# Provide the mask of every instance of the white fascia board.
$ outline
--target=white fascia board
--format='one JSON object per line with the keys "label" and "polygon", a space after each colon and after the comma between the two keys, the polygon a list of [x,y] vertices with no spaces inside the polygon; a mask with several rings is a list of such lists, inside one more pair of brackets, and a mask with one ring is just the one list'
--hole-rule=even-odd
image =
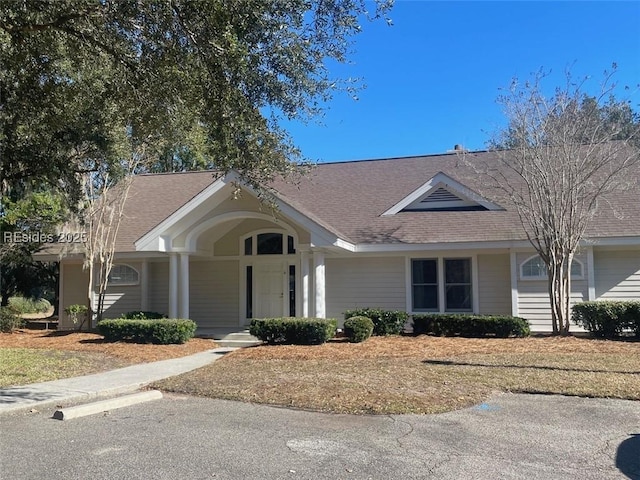
{"label": "white fascia board", "polygon": [[167,251],[172,247],[160,238],[169,229],[191,212],[201,205],[208,199],[216,193],[224,188],[229,183],[238,179],[238,175],[234,172],[230,172],[207,187],[200,192],[188,202],[181,207],[146,234],[134,243],[136,250],[141,251],[149,250],[154,251]]}
{"label": "white fascia board", "polygon": [[418,200],[425,195],[431,190],[442,186],[446,188],[456,195],[465,199],[476,203],[490,210],[503,210],[501,207],[487,200],[475,192],[442,172],[439,172],[428,181],[381,215],[384,216],[395,215],[414,202]]}
{"label": "white fascia board", "polygon": [[588,238],[581,241],[581,246],[590,246],[594,247],[607,246],[640,246],[640,236],[629,236],[627,237],[616,237],[594,238]]}
{"label": "white fascia board", "polygon": [[[511,240],[507,241],[467,242],[448,242],[413,244],[400,243],[394,244],[356,244],[353,252],[358,253],[383,253],[402,252],[421,251],[466,250],[513,249],[516,251],[523,251],[527,252],[534,251],[533,247],[528,240]],[[592,239],[588,238],[581,241],[580,245],[583,247],[614,246],[640,246],[640,236],[633,237],[616,237]]]}
{"label": "white fascia board", "polygon": [[527,240],[521,241],[506,241],[484,242],[451,242],[412,244],[398,243],[400,244],[356,244],[355,253],[381,253],[421,251],[463,250],[477,250],[496,249],[519,248],[531,248],[531,245]]}

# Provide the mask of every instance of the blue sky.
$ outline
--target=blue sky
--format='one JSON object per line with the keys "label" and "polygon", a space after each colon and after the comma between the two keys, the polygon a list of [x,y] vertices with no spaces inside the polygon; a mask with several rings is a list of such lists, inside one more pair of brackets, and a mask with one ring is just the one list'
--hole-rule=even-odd
{"label": "blue sky", "polygon": [[297,122],[282,122],[307,158],[322,162],[405,156],[446,152],[459,143],[472,150],[483,149],[490,133],[503,124],[504,118],[496,101],[500,87],[508,86],[513,77],[525,79],[542,68],[552,71],[544,83],[550,90],[564,82],[564,73],[569,66],[575,79],[590,75],[587,91],[597,92],[604,71],[610,69],[612,61],[618,64],[616,83],[632,87],[629,92],[619,88],[616,93],[617,99],[630,99],[635,110],[640,110],[640,1],[606,2],[442,1],[399,0],[389,13],[394,25],[390,27],[383,21],[363,24],[363,31],[355,39],[350,64],[331,67],[331,75],[342,78],[362,77],[366,88],[358,92],[359,100],[355,101],[345,93],[336,94],[319,122],[304,124]]}

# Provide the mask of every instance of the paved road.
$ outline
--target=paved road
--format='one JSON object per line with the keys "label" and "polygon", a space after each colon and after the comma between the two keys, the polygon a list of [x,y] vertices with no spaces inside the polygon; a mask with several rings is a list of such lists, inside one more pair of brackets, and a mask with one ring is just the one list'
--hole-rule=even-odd
{"label": "paved road", "polygon": [[299,479],[403,479],[423,478],[444,479],[640,479],[640,402],[601,400],[549,396],[500,394],[478,407],[446,414],[426,416],[355,416],[322,414],[223,401],[176,396],[95,416],[65,421],[49,419],[51,412],[0,416],[0,478],[5,479]]}

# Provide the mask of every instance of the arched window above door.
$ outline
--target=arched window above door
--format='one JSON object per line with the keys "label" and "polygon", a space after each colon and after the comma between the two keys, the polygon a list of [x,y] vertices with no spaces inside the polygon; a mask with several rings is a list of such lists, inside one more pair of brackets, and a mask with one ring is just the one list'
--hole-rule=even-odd
{"label": "arched window above door", "polygon": [[295,240],[293,236],[278,232],[266,232],[262,233],[257,233],[247,236],[244,240],[244,256],[263,255],[280,255],[295,254]]}

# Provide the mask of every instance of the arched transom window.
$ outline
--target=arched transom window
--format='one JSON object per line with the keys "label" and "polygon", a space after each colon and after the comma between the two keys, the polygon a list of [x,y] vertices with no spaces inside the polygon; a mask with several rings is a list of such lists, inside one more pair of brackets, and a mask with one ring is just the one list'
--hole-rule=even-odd
{"label": "arched transom window", "polygon": [[108,278],[108,283],[111,285],[137,285],[139,282],[139,272],[132,267],[128,265],[122,264],[115,264],[112,268]]}
{"label": "arched transom window", "polygon": [[295,240],[293,236],[277,232],[267,232],[254,234],[249,236],[244,239],[244,255],[248,256],[257,255],[272,255],[295,254]]}
{"label": "arched transom window", "polygon": [[[521,279],[547,279],[548,277],[547,268],[544,262],[539,255],[535,255],[526,260],[521,264],[520,269]],[[574,259],[571,266],[571,278],[583,278],[583,264],[578,260]]]}

